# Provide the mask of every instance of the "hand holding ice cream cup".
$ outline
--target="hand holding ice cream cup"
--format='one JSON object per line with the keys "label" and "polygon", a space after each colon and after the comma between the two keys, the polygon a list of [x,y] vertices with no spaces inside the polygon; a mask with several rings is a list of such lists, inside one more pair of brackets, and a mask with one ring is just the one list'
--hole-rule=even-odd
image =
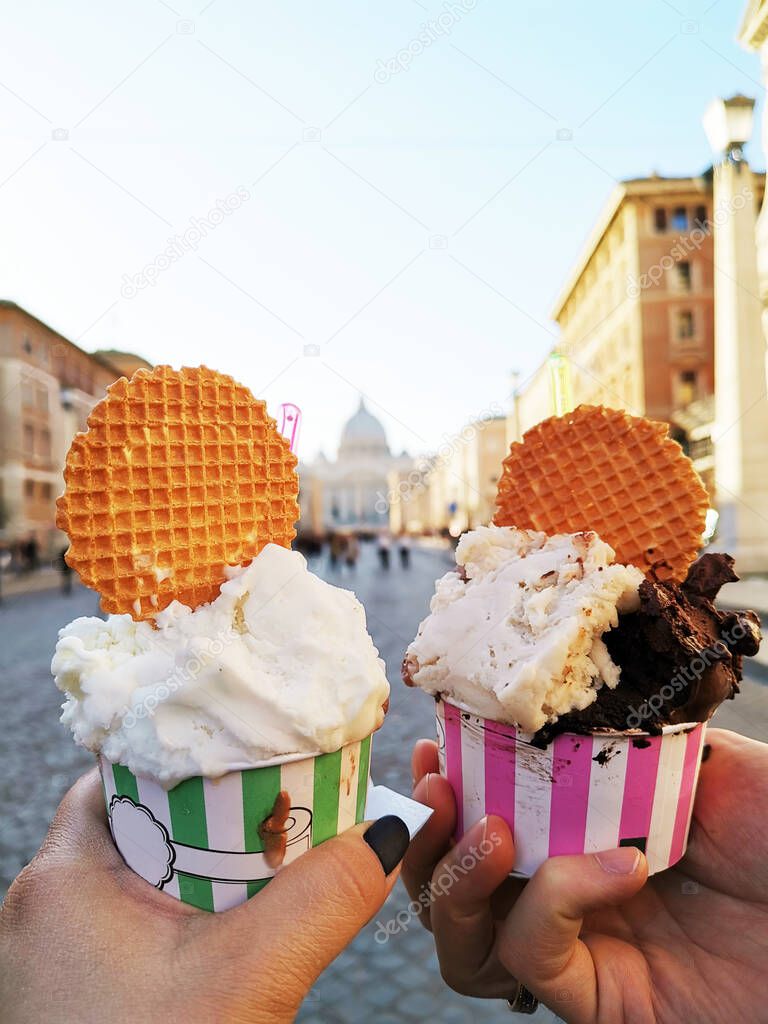
{"label": "hand holding ice cream cup", "polygon": [[743,656],[755,654],[761,638],[756,614],[720,612],[713,603],[720,586],[737,578],[729,555],[705,554],[696,561],[708,502],[705,490],[689,461],[662,425],[603,408],[581,407],[570,414],[545,421],[512,446],[501,477],[495,523],[464,535],[456,550],[457,568],[438,581],[430,612],[405,656],[404,681],[424,689],[436,698],[439,767],[455,796],[457,840],[488,814],[500,816],[508,825],[516,846],[513,873],[528,878],[551,856],[595,852],[632,845],[644,852],[651,875],[675,864],[685,852],[707,721],[722,701],[738,693]]}
{"label": "hand holding ice cream cup", "polygon": [[88,430],[75,438],[68,457],[58,523],[70,535],[69,564],[100,593],[107,618],[81,618],[62,629],[51,669],[66,698],[62,718],[80,744],[97,753],[113,837],[127,864],[158,889],[203,910],[225,910],[245,901],[301,854],[365,819],[373,733],[382,725],[389,692],[384,666],[366,629],[365,612],[353,594],[321,581],[290,546],[298,516],[296,457],[261,403],[231,378],[209,370],[159,367],[116,382],[89,416]]}

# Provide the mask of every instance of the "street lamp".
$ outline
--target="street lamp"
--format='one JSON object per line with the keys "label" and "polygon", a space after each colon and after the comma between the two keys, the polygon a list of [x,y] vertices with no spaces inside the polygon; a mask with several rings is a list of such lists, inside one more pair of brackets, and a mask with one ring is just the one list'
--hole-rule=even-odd
{"label": "street lamp", "polygon": [[562,353],[556,351],[551,353],[548,359],[550,378],[552,412],[556,416],[561,416],[573,410],[573,401],[572,397],[570,363],[568,357]]}
{"label": "street lamp", "polygon": [[712,101],[705,112],[703,119],[703,126],[713,151],[717,156],[737,164],[743,160],[743,146],[752,137],[754,99],[738,94],[728,99],[719,98]]}

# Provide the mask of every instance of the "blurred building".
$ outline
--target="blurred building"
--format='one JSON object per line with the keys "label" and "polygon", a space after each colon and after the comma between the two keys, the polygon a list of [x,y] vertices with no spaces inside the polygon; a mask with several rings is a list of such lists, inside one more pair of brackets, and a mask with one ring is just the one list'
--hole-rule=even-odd
{"label": "blurred building", "polygon": [[768,573],[768,382],[766,378],[765,290],[760,280],[758,256],[762,244],[756,226],[759,201],[750,183],[754,176],[743,151],[752,134],[754,100],[738,95],[713,101],[706,110],[703,123],[715,157],[714,190],[716,204],[731,211],[715,234],[714,261],[715,277],[715,357],[716,379],[714,410],[714,432],[715,498],[719,516],[717,543],[734,556],[741,571]]}
{"label": "blurred building", "polygon": [[[761,65],[763,82],[768,88],[768,0],[750,0],[746,8],[738,34],[738,39],[744,47],[759,54]],[[758,280],[763,309],[763,328],[768,338],[768,208],[763,208],[758,215],[756,232]],[[768,167],[768,107],[763,108],[763,149]]]}
{"label": "blurred building", "polygon": [[391,473],[410,471],[414,460],[405,452],[394,456],[389,447],[383,425],[368,409],[362,396],[358,409],[343,426],[336,460],[329,460],[322,452],[313,462],[299,465],[301,518],[299,531],[318,535],[335,528],[376,531],[388,525],[390,499],[389,490]]}
{"label": "blurred building", "polygon": [[88,353],[13,302],[0,301],[0,392],[3,398],[0,413],[0,538],[9,546],[34,538],[42,555],[49,555],[64,540],[55,528],[55,501],[63,488],[62,470],[71,440],[77,431],[85,429],[88,412],[110,384],[122,375],[122,368],[101,355]]}
{"label": "blurred building", "polygon": [[504,415],[494,415],[471,421],[457,434],[446,438],[435,453],[419,462],[407,473],[393,474],[390,483],[390,525],[393,533],[403,529],[412,532],[449,533],[456,536],[468,529],[490,522],[494,512],[497,486],[507,448],[507,421]]}
{"label": "blurred building", "polygon": [[[670,178],[655,176],[623,182],[614,190],[552,310],[562,335],[556,351],[566,357],[571,404],[602,404],[671,423],[673,435],[694,454],[698,468],[710,488],[714,487],[711,435],[714,386],[714,333],[713,236],[719,223],[729,212],[713,209],[712,170],[698,177]],[[510,432],[516,437],[553,412],[553,360],[547,359],[529,381],[516,391]],[[744,187],[762,199],[764,176],[750,172]]]}

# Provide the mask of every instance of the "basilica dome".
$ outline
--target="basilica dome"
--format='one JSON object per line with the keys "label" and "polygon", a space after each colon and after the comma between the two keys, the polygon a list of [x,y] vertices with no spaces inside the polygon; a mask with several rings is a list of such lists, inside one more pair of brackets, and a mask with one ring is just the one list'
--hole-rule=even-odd
{"label": "basilica dome", "polygon": [[384,428],[380,421],[367,409],[364,400],[361,396],[359,408],[347,422],[342,431],[338,455],[339,459],[365,457],[390,456],[390,450],[388,445]]}

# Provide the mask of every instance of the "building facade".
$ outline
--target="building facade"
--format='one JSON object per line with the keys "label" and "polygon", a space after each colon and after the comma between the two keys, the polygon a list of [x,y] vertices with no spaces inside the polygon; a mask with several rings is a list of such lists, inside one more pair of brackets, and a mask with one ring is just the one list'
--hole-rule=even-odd
{"label": "building facade", "polygon": [[[712,173],[697,177],[632,179],[616,187],[552,310],[563,340],[556,347],[567,363],[571,404],[602,404],[671,423],[673,433],[686,447],[695,440],[695,461],[708,486],[712,490],[711,421],[714,386],[714,305],[713,236],[718,224],[733,211],[713,209]],[[553,366],[549,358],[515,394],[511,433],[516,437],[553,412]],[[763,176],[750,172],[743,186],[758,201],[762,200]]]}
{"label": "building facade", "polygon": [[362,397],[358,408],[343,427],[336,459],[331,461],[321,453],[313,462],[299,465],[300,492],[299,499],[301,511],[300,532],[319,535],[331,530],[379,531],[389,525],[390,479],[393,473],[408,472],[413,465],[413,460],[406,452],[395,456],[391,452],[383,425],[368,409]]}
{"label": "building facade", "polygon": [[418,461],[410,471],[393,474],[390,481],[390,526],[393,532],[404,530],[414,533],[448,533],[455,537],[467,530],[490,522],[494,514],[497,489],[503,460],[508,450],[507,435],[507,418],[503,415],[490,415],[466,424],[459,433],[446,438],[435,453]]}
{"label": "building facade", "polygon": [[12,302],[0,301],[0,393],[3,397],[0,409],[0,539],[8,546],[34,539],[42,556],[49,556],[65,541],[55,528],[55,502],[63,487],[63,467],[68,449],[75,432],[85,429],[88,414],[108,386],[121,376],[121,370],[103,357],[88,353]]}
{"label": "building facade", "polygon": [[[746,7],[741,25],[738,32],[738,39],[744,47],[757,53],[761,63],[761,78],[768,89],[768,0],[750,0]],[[760,211],[757,220],[756,235],[758,276],[760,293],[763,309],[763,323],[764,333],[768,338],[768,207]],[[768,168],[768,105],[764,105],[762,131],[764,157]]]}

